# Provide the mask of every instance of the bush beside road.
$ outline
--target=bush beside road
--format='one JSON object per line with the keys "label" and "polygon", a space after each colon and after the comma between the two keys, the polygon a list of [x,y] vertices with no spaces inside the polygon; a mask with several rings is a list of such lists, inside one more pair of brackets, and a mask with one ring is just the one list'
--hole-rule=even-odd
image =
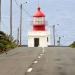
{"label": "bush beside road", "polygon": [[16,41],[12,38],[14,37],[9,38],[11,37],[5,33],[1,31],[0,32],[0,53],[2,53],[6,52],[11,49],[16,47]]}

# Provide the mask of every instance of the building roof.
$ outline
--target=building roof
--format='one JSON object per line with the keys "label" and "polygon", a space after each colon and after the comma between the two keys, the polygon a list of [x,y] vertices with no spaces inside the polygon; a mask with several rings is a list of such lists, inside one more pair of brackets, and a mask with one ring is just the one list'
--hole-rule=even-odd
{"label": "building roof", "polygon": [[37,9],[38,10],[34,13],[33,17],[45,17],[44,13],[41,11],[39,5]]}

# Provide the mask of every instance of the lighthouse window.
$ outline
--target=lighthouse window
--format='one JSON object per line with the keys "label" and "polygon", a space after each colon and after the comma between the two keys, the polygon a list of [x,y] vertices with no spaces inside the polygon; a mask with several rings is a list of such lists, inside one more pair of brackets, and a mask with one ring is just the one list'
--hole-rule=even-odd
{"label": "lighthouse window", "polygon": [[40,16],[38,19],[38,24],[42,24],[43,20],[42,16],[41,18]]}
{"label": "lighthouse window", "polygon": [[34,16],[33,21],[37,21],[37,17],[36,19]]}
{"label": "lighthouse window", "polygon": [[37,18],[34,17],[33,19],[33,23],[36,24]]}
{"label": "lighthouse window", "polygon": [[37,17],[33,19],[34,24],[43,24],[44,22],[44,17]]}
{"label": "lighthouse window", "polygon": [[38,18],[39,23],[41,20],[42,22],[42,18]]}

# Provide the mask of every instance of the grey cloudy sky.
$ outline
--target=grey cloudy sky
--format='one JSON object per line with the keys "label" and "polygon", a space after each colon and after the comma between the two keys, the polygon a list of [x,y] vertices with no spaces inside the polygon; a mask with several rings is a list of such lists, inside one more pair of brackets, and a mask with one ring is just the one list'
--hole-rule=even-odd
{"label": "grey cloudy sky", "polygon": [[[67,45],[71,43],[75,40],[75,0],[39,0],[40,6],[42,10],[45,13],[46,17],[46,21],[48,22],[46,27],[47,27],[48,30],[50,30],[51,27],[51,41],[53,41],[52,36],[52,25],[56,25],[56,41],[57,41],[59,36],[61,36],[61,43],[63,45]],[[20,12],[20,8],[18,5],[20,5],[20,4],[25,2],[27,1],[27,3],[23,4],[23,18],[22,33],[22,42],[23,44],[27,44],[27,34],[29,30],[30,32],[31,28],[31,23],[32,17],[31,17],[36,9],[37,7],[38,2],[37,0],[16,0],[17,2],[19,4],[17,5],[15,1],[15,0],[14,0],[13,1],[13,35],[16,40],[17,30],[17,29],[19,26],[20,21],[19,23]],[[9,33],[9,25],[10,27],[9,23],[10,25],[9,21],[11,20],[9,20],[10,16],[9,18],[10,12],[9,14],[10,6],[9,8],[10,4],[10,0],[2,0],[2,27],[1,27],[3,31],[7,33],[8,35]],[[57,25],[58,23],[59,25],[59,26]],[[62,36],[64,36],[63,38]],[[49,27],[50,25],[50,28]]]}

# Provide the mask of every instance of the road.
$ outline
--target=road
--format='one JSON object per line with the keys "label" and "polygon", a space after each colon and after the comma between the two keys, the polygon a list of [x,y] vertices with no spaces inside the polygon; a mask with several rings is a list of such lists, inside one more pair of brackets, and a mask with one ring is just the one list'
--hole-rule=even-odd
{"label": "road", "polygon": [[43,49],[41,48],[26,48],[22,47],[24,48],[17,48],[10,51],[6,54],[7,53],[5,53],[1,55],[0,56],[0,75],[25,75],[25,72],[26,70],[37,57],[41,51]]}
{"label": "road", "polygon": [[62,47],[64,48],[60,47],[58,48],[54,47],[56,48],[45,48],[45,52],[43,56],[41,56],[41,57],[37,64],[33,64],[32,67],[32,71],[31,72],[27,72],[26,75],[75,75],[75,49],[70,48],[66,48]]}
{"label": "road", "polygon": [[17,48],[8,52],[8,54],[5,54],[5,53],[1,55],[0,56],[0,75],[75,75],[75,50],[74,48],[64,47],[51,47],[47,48],[43,48],[45,49],[39,48]]}

